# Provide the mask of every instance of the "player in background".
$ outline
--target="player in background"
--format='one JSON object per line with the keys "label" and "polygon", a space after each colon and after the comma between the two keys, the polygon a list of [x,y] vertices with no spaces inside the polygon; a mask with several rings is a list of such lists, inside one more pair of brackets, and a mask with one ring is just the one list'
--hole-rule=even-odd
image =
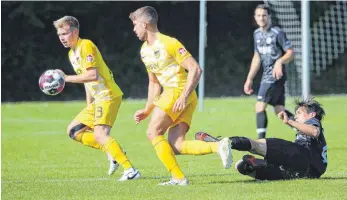
{"label": "player in background", "polygon": [[[171,174],[172,177],[170,181],[161,183],[158,185],[187,185],[188,181],[178,164],[174,154],[191,155],[201,155],[213,153],[219,153],[225,168],[230,168],[232,162],[230,144],[227,137],[221,141],[211,143],[200,141],[185,141],[185,137],[190,127],[193,114],[198,102],[195,90],[200,78],[202,71],[198,63],[178,40],[163,34],[159,32],[157,27],[158,15],[155,9],[149,6],[145,6],[138,9],[129,16],[133,23],[134,27],[134,31],[139,39],[144,42],[140,52],[142,60],[146,67],[149,79],[148,94],[148,99],[144,109],[138,110],[134,115],[134,119],[138,124],[152,113],[152,115],[147,130],[147,137],[151,142],[160,160]],[[168,141],[164,137],[165,131],[168,131]],[[160,92],[163,87],[163,93]]]}
{"label": "player in background", "polygon": [[[326,170],[328,161],[327,156],[327,144],[324,135],[324,131],[321,122],[325,114],[325,112],[320,103],[311,99],[306,100],[296,101],[295,116],[295,120],[289,118],[289,116],[283,111],[278,114],[283,123],[291,126],[297,128],[296,140],[292,142],[276,138],[271,138],[254,140],[244,137],[230,137],[231,143],[231,148],[241,151],[247,151],[264,157],[265,159],[258,159],[251,155],[245,155],[242,160],[238,161],[234,166],[241,174],[250,176],[256,179],[265,180],[276,180],[300,178],[319,178]],[[206,141],[219,141],[207,133],[199,132],[196,139]]]}
{"label": "player in background", "polygon": [[119,163],[124,169],[123,176],[118,180],[121,181],[136,179],[141,176],[138,170],[134,168],[118,143],[110,134],[111,129],[117,116],[118,111],[122,101],[123,94],[121,90],[115,82],[112,73],[104,61],[96,45],[91,41],[87,39],[83,39],[79,37],[79,22],[75,17],[69,16],[65,16],[53,22],[56,29],[59,39],[65,48],[70,48],[68,55],[70,61],[77,75],[66,75],[63,71],[59,70],[63,75],[66,82],[75,83],[82,83],[85,87],[87,103],[87,107],[80,112],[70,124],[67,129],[68,136],[74,140],[92,148],[99,149],[108,154],[108,156],[113,158],[118,163],[111,163],[110,171],[115,170]]}
{"label": "player in background", "polygon": [[277,114],[283,111],[291,118],[293,118],[293,114],[285,109],[285,87],[286,75],[284,65],[290,62],[294,58],[294,54],[291,43],[286,37],[285,33],[279,28],[271,24],[271,21],[269,8],[262,4],[256,7],[254,18],[259,27],[259,28],[254,31],[254,54],[246,81],[244,85],[244,92],[249,95],[253,92],[252,88],[253,80],[261,66],[263,70],[263,72],[257,98],[257,102],[255,106],[256,116],[256,122],[258,138],[265,138],[267,127],[267,117],[266,108],[268,104],[272,105],[276,114]]}

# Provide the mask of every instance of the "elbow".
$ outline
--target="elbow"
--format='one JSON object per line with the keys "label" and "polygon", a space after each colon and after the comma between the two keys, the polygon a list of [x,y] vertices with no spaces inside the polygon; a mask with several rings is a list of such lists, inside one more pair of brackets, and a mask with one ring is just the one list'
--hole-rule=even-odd
{"label": "elbow", "polygon": [[89,81],[97,81],[98,79],[98,74],[96,73],[91,73],[89,76]]}
{"label": "elbow", "polygon": [[317,128],[312,132],[312,136],[315,138],[318,138],[320,133],[319,129]]}
{"label": "elbow", "polygon": [[203,71],[199,65],[197,68],[197,76],[199,80],[201,76],[203,72]]}
{"label": "elbow", "polygon": [[294,57],[295,54],[293,49],[289,49],[291,50],[288,50],[289,56],[289,61],[291,61],[295,58]]}

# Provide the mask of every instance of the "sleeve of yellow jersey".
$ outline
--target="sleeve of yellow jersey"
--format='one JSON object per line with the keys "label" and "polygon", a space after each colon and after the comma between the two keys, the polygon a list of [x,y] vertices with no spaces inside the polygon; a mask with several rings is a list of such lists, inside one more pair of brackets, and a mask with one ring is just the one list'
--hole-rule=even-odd
{"label": "sleeve of yellow jersey", "polygon": [[82,66],[85,70],[86,69],[93,67],[97,67],[96,62],[96,56],[97,51],[96,50],[96,46],[90,41],[86,41],[83,45],[81,51]]}
{"label": "sleeve of yellow jersey", "polygon": [[179,65],[186,59],[192,55],[185,49],[185,48],[182,43],[180,43],[177,39],[173,39],[172,43],[173,44],[169,45],[169,51],[170,53]]}

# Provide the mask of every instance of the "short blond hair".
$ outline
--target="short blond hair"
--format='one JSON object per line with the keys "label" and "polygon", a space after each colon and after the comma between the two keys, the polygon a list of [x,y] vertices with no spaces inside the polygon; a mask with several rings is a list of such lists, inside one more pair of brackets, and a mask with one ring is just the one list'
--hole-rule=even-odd
{"label": "short blond hair", "polygon": [[60,28],[65,25],[69,25],[71,30],[78,29],[79,31],[79,23],[77,19],[75,17],[71,16],[65,16],[53,22],[53,24],[56,29]]}
{"label": "short blond hair", "polygon": [[144,19],[147,23],[156,24],[157,24],[158,20],[158,15],[156,11],[153,7],[149,6],[144,6],[131,13],[130,14],[129,18],[133,21],[139,18],[144,18]]}

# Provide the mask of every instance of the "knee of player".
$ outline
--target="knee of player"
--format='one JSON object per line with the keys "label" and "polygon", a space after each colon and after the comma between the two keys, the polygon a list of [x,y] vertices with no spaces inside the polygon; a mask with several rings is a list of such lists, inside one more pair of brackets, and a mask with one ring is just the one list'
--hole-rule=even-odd
{"label": "knee of player", "polygon": [[166,131],[163,132],[163,130],[159,128],[155,127],[148,127],[147,132],[146,130],[147,137],[149,140],[153,140],[156,137],[160,135],[164,135],[162,134]]}
{"label": "knee of player", "polygon": [[170,140],[170,137],[168,141],[169,143],[172,148],[172,149],[176,155],[177,155],[181,154],[182,144],[182,143],[176,140]]}
{"label": "knee of player", "polygon": [[74,126],[70,126],[67,128],[67,132],[68,136],[72,139],[75,139],[77,133],[81,132],[82,130],[86,128],[86,125],[82,124],[78,124]]}
{"label": "knee of player", "polygon": [[262,112],[266,110],[266,108],[267,104],[263,102],[257,102],[255,105],[255,110],[258,114],[258,112]]}

